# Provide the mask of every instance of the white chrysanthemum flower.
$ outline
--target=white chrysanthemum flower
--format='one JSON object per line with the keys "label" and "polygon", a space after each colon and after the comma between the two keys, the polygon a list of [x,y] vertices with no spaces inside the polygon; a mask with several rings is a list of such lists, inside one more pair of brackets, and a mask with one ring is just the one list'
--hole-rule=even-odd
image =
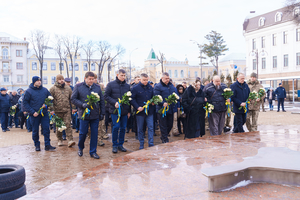
{"label": "white chrysanthemum flower", "polygon": [[129,90],[127,93],[127,96],[131,96],[132,94]]}
{"label": "white chrysanthemum flower", "polygon": [[131,99],[133,98],[129,98],[129,101],[133,100]]}
{"label": "white chrysanthemum flower", "polygon": [[175,105],[177,102],[177,100],[175,100]]}
{"label": "white chrysanthemum flower", "polygon": [[57,129],[59,130],[57,131],[62,132],[62,129],[60,128]]}
{"label": "white chrysanthemum flower", "polygon": [[159,98],[162,102],[163,100],[163,99],[161,95],[158,95]]}
{"label": "white chrysanthemum flower", "polygon": [[50,123],[51,124],[53,124],[52,120]]}
{"label": "white chrysanthemum flower", "polygon": [[52,96],[48,96],[48,99],[53,100],[54,98]]}

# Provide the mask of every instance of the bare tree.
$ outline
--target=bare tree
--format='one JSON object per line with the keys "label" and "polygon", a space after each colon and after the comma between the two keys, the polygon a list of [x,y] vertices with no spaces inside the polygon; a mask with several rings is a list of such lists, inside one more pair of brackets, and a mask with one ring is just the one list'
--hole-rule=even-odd
{"label": "bare tree", "polygon": [[[79,52],[78,52],[81,47],[81,38],[77,36],[73,35],[74,36],[63,36],[62,39],[64,45],[68,54],[68,56],[70,59],[70,61],[72,69],[72,79],[73,77],[72,83],[75,84],[75,77],[73,76],[74,72],[75,62],[76,59],[79,54]],[[66,67],[68,67],[67,65]]]}
{"label": "bare tree", "polygon": [[122,56],[125,52],[126,51],[125,48],[124,48],[119,44],[115,46],[114,51],[112,54],[113,54],[112,56],[109,52],[109,57],[110,57],[107,65],[108,75],[108,82],[112,81],[110,80],[110,76],[112,62],[119,56]]}
{"label": "bare tree", "polygon": [[69,74],[68,61],[68,52],[65,48],[63,51],[62,58],[64,60],[67,74],[68,79],[69,78]]}
{"label": "bare tree", "polygon": [[31,43],[33,47],[33,49],[38,60],[40,65],[40,76],[41,80],[43,80],[42,73],[44,57],[47,47],[49,41],[49,37],[44,31],[40,30],[35,30],[31,32],[31,36],[30,36],[29,40]]}
{"label": "bare tree", "polygon": [[98,68],[98,81],[101,82],[102,73],[106,62],[110,59],[111,45],[106,41],[100,41],[96,43],[97,47],[97,51],[99,52],[100,56],[100,57],[95,63],[97,64]]}
{"label": "bare tree", "polygon": [[298,25],[300,25],[300,1],[298,0],[286,0],[285,5],[284,13],[285,13],[291,16],[294,22]]}
{"label": "bare tree", "polygon": [[64,50],[62,46],[62,40],[60,36],[59,35],[55,35],[54,46],[54,48],[60,59],[59,66],[60,74],[62,74],[62,63],[64,55]]}
{"label": "bare tree", "polygon": [[82,47],[86,55],[86,60],[88,64],[88,68],[90,72],[90,68],[92,60],[91,58],[95,51],[96,51],[94,47],[95,44],[91,39],[88,43],[83,45],[83,47]]}
{"label": "bare tree", "polygon": [[159,56],[157,56],[157,60],[160,62],[162,70],[162,73],[164,73],[164,69],[163,64],[165,60],[164,54],[160,52],[159,51]]}

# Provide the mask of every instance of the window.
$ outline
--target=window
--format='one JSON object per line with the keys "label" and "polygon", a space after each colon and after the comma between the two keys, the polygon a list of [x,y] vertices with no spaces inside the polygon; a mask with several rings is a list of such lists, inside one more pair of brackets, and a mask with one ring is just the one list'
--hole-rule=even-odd
{"label": "window", "polygon": [[75,70],[75,71],[79,71],[79,67],[78,63],[75,63],[75,68],[74,66]]}
{"label": "window", "polygon": [[296,41],[300,41],[300,29],[298,29],[300,28],[296,29]]}
{"label": "window", "polygon": [[45,62],[43,62],[43,70],[47,70],[47,63]]}
{"label": "window", "polygon": [[181,78],[184,78],[184,72],[185,71],[181,70],[180,75]]}
{"label": "window", "polygon": [[255,50],[256,48],[256,39],[252,39],[252,49]]}
{"label": "window", "polygon": [[288,54],[287,54],[285,55],[284,56],[284,67],[288,67]]}
{"label": "window", "polygon": [[174,78],[177,78],[178,76],[178,71],[176,69],[174,72]]}
{"label": "window", "polygon": [[52,76],[51,79],[51,83],[54,84],[55,84],[56,80],[56,76]]}
{"label": "window", "polygon": [[19,83],[23,82],[23,75],[17,75],[17,82]]}
{"label": "window", "polygon": [[188,71],[188,76],[190,79],[190,71]]}
{"label": "window", "polygon": [[261,48],[265,48],[265,37],[261,37]]}
{"label": "window", "polygon": [[272,37],[272,42],[273,46],[276,46],[276,34],[273,34]]}
{"label": "window", "polygon": [[16,63],[16,69],[23,69],[23,63]]}
{"label": "window", "polygon": [[275,22],[280,22],[282,19],[282,13],[281,12],[277,12],[275,16]]}
{"label": "window", "polygon": [[299,67],[300,63],[300,53],[297,53],[296,56],[296,65],[298,65]]}
{"label": "window", "polygon": [[8,59],[8,49],[6,48],[5,47],[2,51],[3,60],[4,59]]}
{"label": "window", "polygon": [[296,17],[300,14],[300,8],[299,7],[295,7],[294,10],[293,15],[294,13],[295,18]]}
{"label": "window", "polygon": [[4,72],[8,72],[9,66],[8,68],[8,63],[4,62],[3,65],[3,70]]}
{"label": "window", "polygon": [[16,57],[22,57],[22,50],[16,50]]}
{"label": "window", "polygon": [[55,62],[51,62],[51,70],[55,71],[56,69],[56,63]]}
{"label": "window", "polygon": [[10,82],[9,81],[9,75],[3,75],[3,81],[6,83]]}
{"label": "window", "polygon": [[265,24],[265,18],[263,17],[262,16],[259,20],[259,26],[264,26]]}
{"label": "window", "polygon": [[205,77],[206,74],[204,70],[202,73],[202,77]]}
{"label": "window", "polygon": [[273,56],[273,68],[277,68],[277,56]]}
{"label": "window", "polygon": [[64,63],[60,63],[60,65],[61,69],[59,69],[63,71],[64,69]]}
{"label": "window", "polygon": [[283,43],[286,44],[287,44],[287,32],[283,32]]}
{"label": "window", "polygon": [[262,69],[266,69],[266,58],[262,58]]}
{"label": "window", "polygon": [[168,69],[169,77],[172,78],[172,72],[173,71],[169,70]]}
{"label": "window", "polygon": [[92,63],[91,66],[91,71],[95,71],[95,63]]}
{"label": "window", "polygon": [[37,62],[32,62],[32,70],[37,70]]}
{"label": "window", "polygon": [[47,76],[43,76],[43,83],[44,85],[48,84],[48,77]]}
{"label": "window", "polygon": [[88,71],[88,63],[84,63],[83,65],[83,69],[84,71]]}
{"label": "window", "polygon": [[253,70],[256,70],[257,68],[256,64],[257,66],[257,60],[255,59],[253,59]]}
{"label": "window", "polygon": [[196,79],[198,76],[198,72],[196,71],[194,73]]}

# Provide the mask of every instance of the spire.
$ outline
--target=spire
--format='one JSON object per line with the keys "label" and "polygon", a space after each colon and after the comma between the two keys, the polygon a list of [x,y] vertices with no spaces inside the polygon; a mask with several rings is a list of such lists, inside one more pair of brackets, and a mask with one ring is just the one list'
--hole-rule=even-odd
{"label": "spire", "polygon": [[151,50],[147,58],[147,60],[156,60],[157,58],[155,53],[152,47]]}

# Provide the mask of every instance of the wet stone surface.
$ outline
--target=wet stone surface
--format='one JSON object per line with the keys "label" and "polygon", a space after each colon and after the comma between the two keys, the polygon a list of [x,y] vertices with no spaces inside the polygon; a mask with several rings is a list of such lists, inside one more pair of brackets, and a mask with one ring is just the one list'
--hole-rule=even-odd
{"label": "wet stone surface", "polygon": [[[265,183],[255,183],[233,190],[216,193],[208,192],[208,179],[202,175],[201,170],[209,167],[227,165],[242,162],[243,158],[255,156],[261,147],[286,147],[296,151],[300,151],[300,138],[299,127],[289,128],[263,131],[258,132],[231,134],[218,136],[176,141],[166,144],[162,144],[142,150],[126,154],[125,153],[114,155],[109,151],[105,153],[100,153],[101,157],[100,161],[94,160],[89,157],[86,148],[83,159],[76,156],[77,148],[61,148],[56,152],[44,152],[36,153],[31,146],[25,145],[18,150],[4,148],[7,153],[18,154],[20,160],[24,163],[29,177],[26,182],[30,194],[21,199],[121,199],[243,199],[297,199],[300,194],[300,187],[288,186]],[[56,182],[32,194],[35,189],[29,187],[38,179],[46,182],[50,180],[54,181],[51,176],[68,174],[71,169],[74,175]],[[129,149],[136,150],[138,142],[134,141],[135,145],[130,146],[131,141],[124,145]],[[12,160],[5,156],[6,161],[14,163],[19,159],[14,156]],[[101,164],[106,158],[111,160],[105,163]],[[108,149],[112,147],[104,147]]]}

